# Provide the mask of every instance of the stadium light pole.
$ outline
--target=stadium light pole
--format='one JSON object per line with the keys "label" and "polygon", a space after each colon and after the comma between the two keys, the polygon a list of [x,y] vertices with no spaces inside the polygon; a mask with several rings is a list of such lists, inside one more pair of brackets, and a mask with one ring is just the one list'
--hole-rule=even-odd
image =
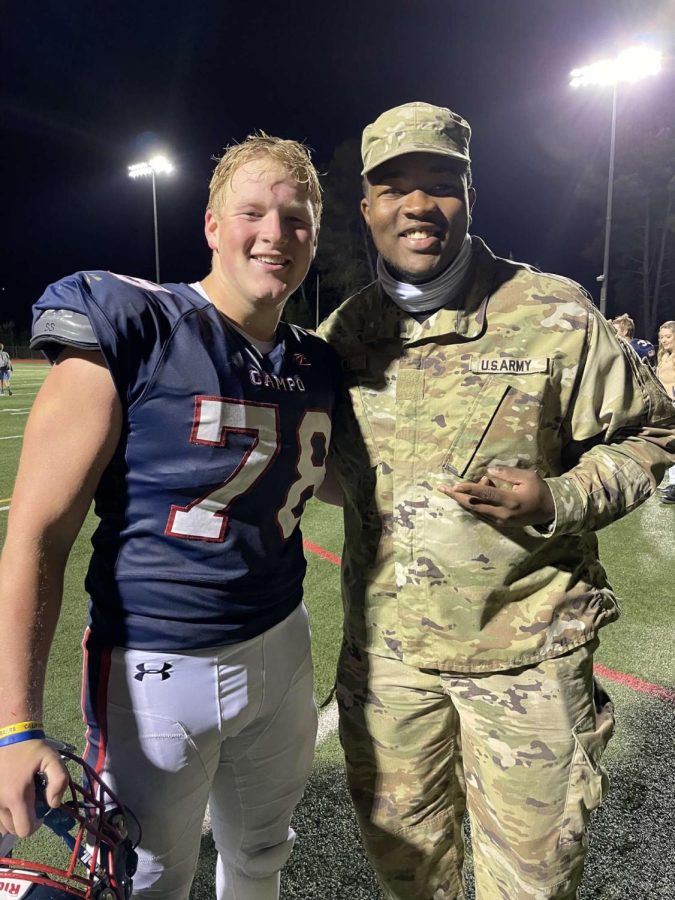
{"label": "stadium light pole", "polygon": [[572,70],[570,74],[570,86],[575,89],[590,86],[612,86],[612,105],[609,162],[602,275],[598,279],[601,284],[599,309],[602,314],[606,314],[609,273],[609,259],[611,236],[616,135],[618,84],[622,82],[632,83],[657,74],[661,70],[662,60],[660,52],[642,45],[638,45],[626,49],[614,59],[603,60]]}
{"label": "stadium light pole", "polygon": [[156,190],[156,175],[163,174],[170,174],[175,170],[173,165],[165,156],[157,155],[146,161],[130,165],[128,168],[129,177],[134,178],[146,176],[150,175],[152,184],[153,213],[154,229],[155,257],[156,283],[160,283],[159,243],[158,236],[158,224]]}

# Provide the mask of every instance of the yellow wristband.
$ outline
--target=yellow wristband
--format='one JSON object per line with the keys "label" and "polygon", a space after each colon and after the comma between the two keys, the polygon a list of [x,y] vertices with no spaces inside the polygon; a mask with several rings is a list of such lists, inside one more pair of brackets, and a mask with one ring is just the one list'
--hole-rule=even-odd
{"label": "yellow wristband", "polygon": [[8,736],[34,730],[38,730],[43,728],[42,723],[37,721],[26,721],[17,723],[0,728],[0,740]]}

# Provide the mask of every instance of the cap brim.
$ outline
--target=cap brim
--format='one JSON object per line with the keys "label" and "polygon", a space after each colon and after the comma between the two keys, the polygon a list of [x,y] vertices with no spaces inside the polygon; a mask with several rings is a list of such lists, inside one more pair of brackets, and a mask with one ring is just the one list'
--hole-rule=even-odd
{"label": "cap brim", "polygon": [[420,144],[412,145],[408,145],[405,149],[402,148],[394,149],[377,160],[375,164],[362,168],[361,175],[367,174],[386,162],[399,156],[408,155],[414,153],[428,153],[446,157],[462,162],[468,166],[471,161],[469,156],[458,151],[442,150],[435,146]]}

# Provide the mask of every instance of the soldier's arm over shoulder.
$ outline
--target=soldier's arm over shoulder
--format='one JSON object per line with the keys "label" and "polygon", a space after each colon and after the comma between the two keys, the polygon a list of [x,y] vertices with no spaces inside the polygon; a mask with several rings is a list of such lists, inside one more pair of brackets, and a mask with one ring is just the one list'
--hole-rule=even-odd
{"label": "soldier's arm over shoulder", "polygon": [[648,498],[668,467],[675,464],[675,409],[649,367],[641,365],[636,354],[616,338],[612,326],[592,309],[590,314],[585,357],[581,362],[573,399],[562,426],[563,432],[565,473],[547,480],[555,501],[556,517],[551,533],[577,533],[596,530],[623,516]]}

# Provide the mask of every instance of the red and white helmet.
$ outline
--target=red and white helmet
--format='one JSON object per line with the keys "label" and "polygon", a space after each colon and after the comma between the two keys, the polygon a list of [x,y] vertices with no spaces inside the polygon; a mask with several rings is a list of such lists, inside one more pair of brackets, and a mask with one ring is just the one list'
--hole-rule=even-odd
{"label": "red and white helmet", "polygon": [[[66,745],[53,741],[48,741],[60,754],[69,769],[69,783],[60,808],[52,810],[38,797],[37,810],[44,823],[58,838],[67,858],[62,868],[18,858],[12,855],[0,856],[0,899],[15,898],[30,900],[70,900],[74,897],[86,900],[129,900],[137,861],[134,849],[140,838],[140,829],[134,815],[122,805],[96,772]],[[130,823],[135,832],[133,841],[129,834]]]}

